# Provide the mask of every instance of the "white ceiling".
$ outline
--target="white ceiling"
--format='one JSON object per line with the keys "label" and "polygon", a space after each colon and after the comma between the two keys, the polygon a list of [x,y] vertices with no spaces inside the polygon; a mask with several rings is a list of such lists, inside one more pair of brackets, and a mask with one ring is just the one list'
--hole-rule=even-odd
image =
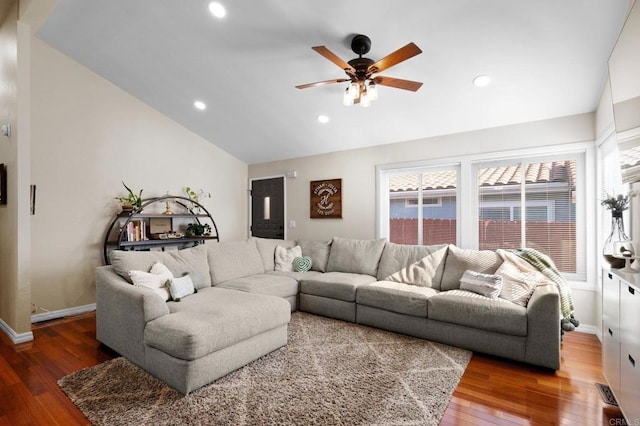
{"label": "white ceiling", "polygon": [[[607,60],[622,25],[628,0],[393,0],[295,0],[221,0],[229,12],[223,20],[215,19],[208,11],[209,0],[61,0],[37,36],[120,87],[240,159],[250,164],[427,137],[595,111],[606,77]],[[346,61],[355,57],[349,46],[352,34],[367,34],[373,42],[369,57],[375,61],[412,41],[422,49],[423,53],[381,74],[425,83],[417,93],[380,86],[378,100],[369,108],[342,106],[345,83],[297,91],[295,85],[346,76],[341,69],[312,50],[311,46],[324,45]],[[482,74],[490,75],[493,83],[485,88],[474,87],[471,79]],[[200,98],[209,105],[205,111],[194,110],[193,101]],[[320,113],[331,117],[325,126],[315,120]]]}

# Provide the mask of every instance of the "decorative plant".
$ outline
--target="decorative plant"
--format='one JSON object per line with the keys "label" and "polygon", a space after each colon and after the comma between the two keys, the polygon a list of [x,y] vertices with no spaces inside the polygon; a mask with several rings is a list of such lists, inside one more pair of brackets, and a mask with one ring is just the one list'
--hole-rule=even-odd
{"label": "decorative plant", "polygon": [[197,192],[193,189],[188,186],[184,188],[184,190],[187,195],[194,203],[192,207],[192,208],[196,208],[199,213],[201,211],[200,207],[195,204],[196,203],[200,203],[200,199],[203,198],[209,198],[211,197],[211,193],[206,192],[202,189],[199,189]]}
{"label": "decorative plant", "polygon": [[625,195],[619,194],[616,196],[611,196],[607,194],[607,198],[601,201],[601,205],[611,211],[613,217],[621,217],[623,211],[629,208],[630,199],[630,195]]}
{"label": "decorative plant", "polygon": [[189,236],[196,236],[209,235],[211,231],[211,228],[209,224],[191,223],[187,225],[186,231],[186,235]]}
{"label": "decorative plant", "polygon": [[122,181],[123,185],[129,194],[125,197],[117,197],[114,199],[118,200],[123,208],[129,207],[138,209],[142,207],[142,196],[143,190],[141,189],[137,195]]}

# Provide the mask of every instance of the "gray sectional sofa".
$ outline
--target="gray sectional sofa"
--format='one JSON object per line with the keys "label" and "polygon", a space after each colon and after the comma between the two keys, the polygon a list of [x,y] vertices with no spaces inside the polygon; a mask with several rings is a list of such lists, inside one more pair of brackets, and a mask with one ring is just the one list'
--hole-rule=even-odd
{"label": "gray sectional sofa", "polygon": [[[464,250],[454,246],[409,246],[390,243],[383,240],[357,240],[334,237],[331,242],[274,240],[254,238],[241,241],[211,243],[175,252],[111,252],[112,265],[97,268],[97,339],[176,389],[186,394],[286,344],[290,312],[299,310],[427,339],[552,369],[558,369],[560,364],[560,302],[558,290],[552,283],[536,286],[527,303],[519,305],[500,298],[491,298],[459,288],[465,270],[494,275],[504,260],[492,251]],[[178,301],[165,301],[152,290],[130,284],[129,270],[149,270],[156,261],[163,262],[175,276],[189,273],[198,292]],[[283,271],[276,259],[276,250],[301,246],[303,256],[311,257],[312,269],[305,272]]]}

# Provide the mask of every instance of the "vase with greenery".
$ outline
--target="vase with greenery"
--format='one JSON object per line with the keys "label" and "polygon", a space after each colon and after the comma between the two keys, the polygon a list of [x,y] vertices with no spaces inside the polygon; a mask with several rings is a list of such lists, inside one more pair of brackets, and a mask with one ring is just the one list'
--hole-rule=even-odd
{"label": "vase with greenery", "polygon": [[142,208],[142,196],[143,190],[141,189],[138,194],[134,193],[124,182],[122,182],[123,186],[124,186],[128,193],[126,197],[115,197],[115,199],[119,201],[121,207],[124,212],[128,212]]}
{"label": "vase with greenery", "polygon": [[630,196],[620,194],[616,196],[609,196],[607,193],[607,198],[602,200],[601,205],[611,211],[611,228],[610,233],[605,242],[603,248],[603,255],[606,261],[614,268],[618,269],[625,267],[625,260],[621,258],[621,253],[615,253],[616,242],[627,241],[631,240],[624,230],[623,212],[629,208]]}
{"label": "vase with greenery", "polygon": [[195,209],[197,213],[201,213],[202,210],[199,205],[201,198],[210,198],[212,193],[205,192],[202,188],[197,191],[188,186],[183,189],[184,190],[189,199],[192,200],[192,210]]}

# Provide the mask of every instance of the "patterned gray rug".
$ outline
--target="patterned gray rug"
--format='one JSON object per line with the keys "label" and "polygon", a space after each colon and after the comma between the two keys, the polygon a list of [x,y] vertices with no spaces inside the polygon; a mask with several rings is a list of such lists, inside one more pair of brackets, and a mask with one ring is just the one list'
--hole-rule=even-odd
{"label": "patterned gray rug", "polygon": [[142,424],[165,425],[261,425],[265,424],[298,425],[345,425],[368,424],[437,425],[471,357],[472,352],[359,325],[298,312],[293,314],[289,329],[289,344],[185,397],[124,359],[118,358],[71,374],[59,380],[59,385],[79,409],[96,425],[138,425]]}

